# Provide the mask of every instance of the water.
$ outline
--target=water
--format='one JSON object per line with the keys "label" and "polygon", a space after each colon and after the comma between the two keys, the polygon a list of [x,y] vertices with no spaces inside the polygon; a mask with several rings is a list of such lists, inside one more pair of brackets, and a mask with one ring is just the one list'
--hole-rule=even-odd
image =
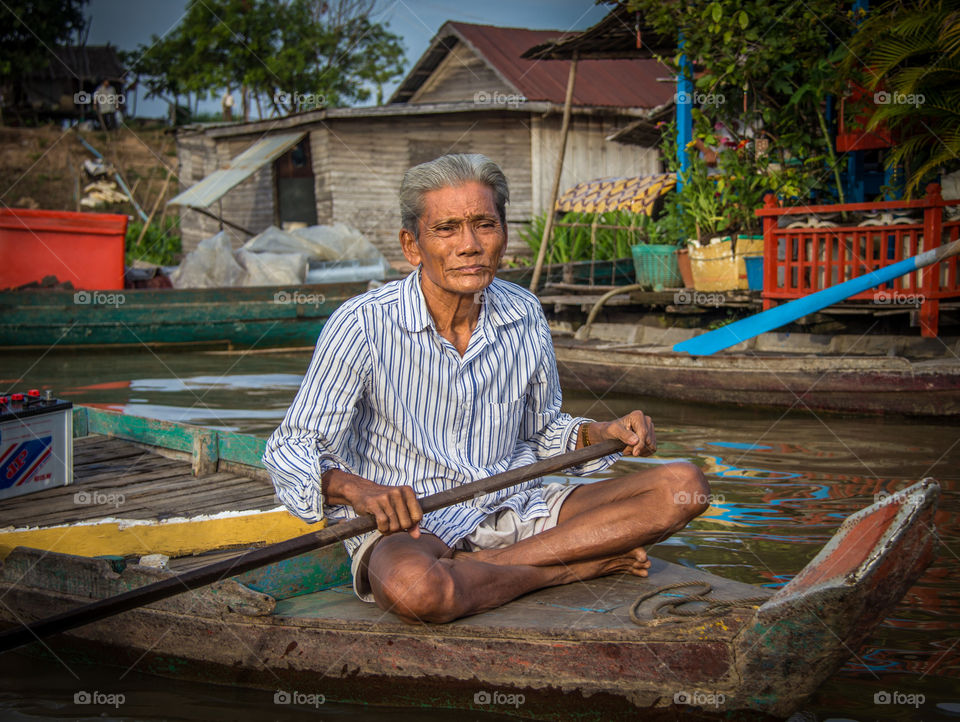
{"label": "water", "polygon": [[[941,544],[935,563],[843,669],[820,689],[808,708],[819,720],[960,720],[960,517],[960,427],[957,423],[819,415],[711,407],[647,399],[567,393],[565,409],[603,420],[640,407],[656,420],[660,457],[686,457],[701,465],[711,478],[715,503],[708,513],[652,552],[662,558],[746,582],[775,588],[784,584],[812,558],[846,516],[872,502],[876,494],[895,491],[928,475],[937,478],[944,488],[936,523]],[[0,390],[50,387],[58,397],[135,414],[263,435],[273,430],[291,400],[310,357],[302,353],[143,353],[131,354],[0,354]],[[327,718],[455,721],[505,719],[499,716],[441,710],[389,710],[332,704],[296,708],[274,704],[271,692],[175,682],[106,668],[66,667],[56,662],[6,655],[0,658],[0,718],[22,720],[81,718],[159,720],[293,719],[308,711]],[[75,693],[124,694],[123,705],[75,705]],[[613,471],[630,472],[639,462],[624,459]]]}

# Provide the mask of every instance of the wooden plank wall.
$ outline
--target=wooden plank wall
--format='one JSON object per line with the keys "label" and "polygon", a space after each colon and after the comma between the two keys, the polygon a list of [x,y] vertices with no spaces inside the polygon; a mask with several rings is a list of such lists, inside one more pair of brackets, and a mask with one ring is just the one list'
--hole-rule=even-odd
{"label": "wooden plank wall", "polygon": [[[630,119],[605,116],[574,116],[572,116],[560,186],[560,194],[578,183],[604,177],[651,175],[662,172],[658,149],[617,143],[604,139],[628,123]],[[530,116],[530,134],[532,165],[532,213],[536,215],[546,210],[555,174],[560,142],[561,114],[546,117]]]}
{"label": "wooden plank wall", "polygon": [[[450,152],[481,152],[501,165],[510,183],[511,200],[507,208],[509,233],[508,256],[529,256],[530,250],[517,234],[532,216],[545,210],[554,175],[559,144],[560,115],[541,116],[494,108],[486,111],[415,116],[331,118],[309,127],[319,224],[342,222],[355,226],[369,238],[395,267],[408,269],[397,239],[400,223],[397,193],[404,172],[411,166]],[[604,138],[627,122],[623,117],[573,116],[560,192],[579,182],[607,176],[645,175],[660,172],[657,149],[611,143]],[[224,196],[222,206],[224,217],[258,233],[273,223],[274,205],[272,165],[265,167]],[[216,140],[201,133],[177,136],[183,189],[206,176],[246,149],[257,138],[246,136]],[[193,211],[181,211],[184,251],[192,250],[201,240],[218,232],[218,222]],[[247,240],[243,233],[231,232],[235,248]]]}
{"label": "wooden plank wall", "polygon": [[525,115],[493,111],[488,113],[453,113],[432,116],[332,119],[325,121],[326,130],[314,132],[328,134],[326,155],[315,154],[317,185],[331,190],[333,197],[333,216],[317,216],[320,223],[340,221],[356,226],[378,247],[388,260],[400,266],[405,263],[397,241],[400,224],[398,193],[403,174],[411,165],[451,152],[481,152],[502,166],[510,184],[511,200],[506,209],[510,236],[507,254],[530,253],[516,234],[517,229],[529,219],[531,191],[529,124]]}
{"label": "wooden plank wall", "polygon": [[474,101],[478,93],[485,93],[487,98],[492,98],[496,92],[508,96],[516,91],[506,85],[489,64],[466,46],[459,42],[444,58],[430,76],[410,99],[409,103],[422,103],[464,101]]}

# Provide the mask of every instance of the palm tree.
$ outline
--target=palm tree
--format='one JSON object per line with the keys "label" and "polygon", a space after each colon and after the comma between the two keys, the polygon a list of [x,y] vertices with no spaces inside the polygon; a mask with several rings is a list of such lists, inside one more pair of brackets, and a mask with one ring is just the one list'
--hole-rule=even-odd
{"label": "palm tree", "polygon": [[865,86],[874,93],[875,109],[866,128],[868,132],[885,125],[898,143],[885,158],[888,169],[902,164],[906,170],[906,197],[912,197],[926,181],[935,179],[937,174],[960,168],[960,0],[892,0],[872,10],[849,45],[849,54],[845,60],[846,68],[859,70],[866,78]]}

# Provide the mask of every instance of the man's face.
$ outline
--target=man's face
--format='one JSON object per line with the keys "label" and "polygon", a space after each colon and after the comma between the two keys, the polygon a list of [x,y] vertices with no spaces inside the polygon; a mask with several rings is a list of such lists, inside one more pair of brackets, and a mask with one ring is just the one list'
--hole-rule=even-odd
{"label": "man's face", "polygon": [[507,232],[497,213],[492,189],[483,184],[471,182],[461,186],[442,188],[425,194],[423,212],[419,220],[419,240],[406,230],[400,232],[401,244],[407,260],[414,266],[422,264],[422,280],[425,293],[472,295],[482,290],[492,282],[507,244]]}

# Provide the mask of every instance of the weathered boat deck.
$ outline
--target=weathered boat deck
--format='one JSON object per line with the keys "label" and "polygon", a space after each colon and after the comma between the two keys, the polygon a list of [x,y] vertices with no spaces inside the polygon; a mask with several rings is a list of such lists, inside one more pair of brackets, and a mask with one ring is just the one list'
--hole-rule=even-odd
{"label": "weathered boat deck", "polygon": [[[100,435],[92,435],[74,439],[74,480],[71,484],[4,500],[0,504],[0,527],[53,526],[97,519],[109,516],[138,520],[196,516],[221,512],[269,509],[279,506],[272,485],[267,481],[227,472],[219,472],[199,479],[193,475],[190,461],[166,457],[131,442]],[[86,491],[93,503],[75,499],[75,494]],[[122,504],[115,504],[121,494]]]}
{"label": "weathered boat deck", "polygon": [[[470,633],[479,635],[518,636],[529,639],[533,635],[576,637],[582,632],[593,639],[637,640],[641,629],[630,619],[630,608],[638,598],[662,587],[684,582],[708,582],[712,587],[711,600],[740,600],[772,596],[773,590],[707,574],[701,571],[652,558],[649,576],[644,578],[621,574],[536,591],[493,610],[445,624],[410,628],[375,605],[357,600],[350,585],[343,585],[278,601],[273,613],[277,618],[317,619],[328,625],[333,620],[346,623],[393,624],[423,635]],[[729,616],[722,620],[711,616],[680,618],[655,614],[655,608],[669,597],[678,598],[701,592],[694,586],[670,591],[644,602],[637,609],[637,618],[645,623],[643,636],[649,640],[650,626],[664,625],[664,634],[669,637],[682,627],[688,634],[694,626],[702,633],[709,627],[712,638],[733,636],[740,626],[731,625]],[[746,620],[752,615],[752,604],[738,609]],[[697,603],[681,608],[693,611],[703,607]]]}

